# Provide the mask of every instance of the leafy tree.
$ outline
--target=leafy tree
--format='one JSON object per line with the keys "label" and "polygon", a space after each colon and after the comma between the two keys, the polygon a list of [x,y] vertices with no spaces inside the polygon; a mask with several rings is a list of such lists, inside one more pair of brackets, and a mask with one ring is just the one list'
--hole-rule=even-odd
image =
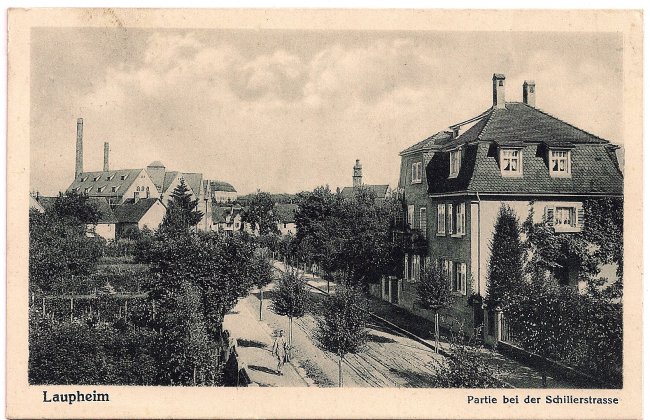
{"label": "leafy tree", "polygon": [[250,269],[250,276],[252,283],[259,289],[259,320],[263,320],[263,310],[264,288],[266,286],[270,283],[273,277],[272,265],[268,258],[263,253],[257,253],[252,261]]}
{"label": "leafy tree", "polygon": [[172,234],[180,234],[189,232],[190,228],[196,226],[201,220],[203,216],[202,212],[198,210],[198,199],[192,199],[192,195],[182,178],[179,184],[172,193],[170,199],[167,204],[167,211],[160,228]]}
{"label": "leafy tree", "polygon": [[84,225],[87,224],[97,224],[100,214],[96,204],[89,201],[87,195],[73,192],[60,193],[55,200],[51,211],[59,218],[74,220],[74,224]]}
{"label": "leafy tree", "polygon": [[490,242],[489,280],[488,303],[497,304],[511,292],[518,288],[524,280],[524,261],[525,249],[520,238],[520,229],[518,219],[513,209],[503,203],[499,210],[495,225],[493,238]]}
{"label": "leafy tree", "polygon": [[292,332],[293,322],[293,318],[298,318],[304,316],[308,297],[308,293],[304,279],[292,270],[283,272],[276,285],[274,293],[272,297],[272,308],[276,314],[289,317],[290,326],[289,329],[289,346],[291,346],[293,336]]}
{"label": "leafy tree", "polygon": [[247,210],[243,213],[242,218],[244,222],[249,223],[254,231],[258,231],[260,235],[266,235],[270,233],[275,234],[279,233],[277,225],[278,221],[278,217],[275,213],[274,208],[275,204],[269,193],[259,191],[251,197]]}
{"label": "leafy tree", "polygon": [[338,287],[334,295],[328,295],[324,304],[324,316],[319,320],[317,329],[315,333],[315,337],[322,347],[329,351],[338,355],[339,359],[339,387],[343,387],[342,368],[342,361],[347,353],[356,353],[362,350],[367,340],[367,301],[360,290],[356,287],[344,285],[342,287]]}
{"label": "leafy tree", "polygon": [[497,371],[491,367],[487,360],[487,356],[482,353],[480,348],[470,343],[464,343],[458,339],[454,339],[451,344],[450,351],[450,356],[442,363],[433,379],[433,386],[441,388],[504,388],[505,384],[496,378]]}
{"label": "leafy tree", "polygon": [[51,212],[40,213],[34,210],[30,210],[29,217],[29,244],[30,248],[29,259],[30,288],[48,292],[55,291],[59,293],[75,292],[83,288],[85,279],[93,272],[102,253],[102,249],[105,243],[101,238],[90,238],[85,235],[86,227],[75,217],[62,218]]}
{"label": "leafy tree", "polygon": [[428,263],[422,273],[416,287],[420,305],[426,309],[434,310],[435,320],[435,341],[436,353],[439,353],[439,311],[450,303],[451,299],[451,293],[449,287],[449,278],[443,271],[441,267],[437,267]]}
{"label": "leafy tree", "polygon": [[396,203],[390,200],[376,200],[376,196],[372,190],[363,187],[355,190],[355,198],[342,200],[340,213],[341,239],[340,250],[337,256],[341,269],[352,282],[366,287],[371,283],[377,283],[383,275],[390,274],[401,266],[399,258],[400,253],[399,245],[392,240],[392,225],[397,207]]}
{"label": "leafy tree", "polygon": [[583,204],[585,215],[585,224],[582,234],[587,241],[598,247],[596,254],[602,263],[613,263],[617,264],[617,276],[622,280],[623,268],[623,220],[624,215],[623,202],[623,198],[602,198],[586,200]]}

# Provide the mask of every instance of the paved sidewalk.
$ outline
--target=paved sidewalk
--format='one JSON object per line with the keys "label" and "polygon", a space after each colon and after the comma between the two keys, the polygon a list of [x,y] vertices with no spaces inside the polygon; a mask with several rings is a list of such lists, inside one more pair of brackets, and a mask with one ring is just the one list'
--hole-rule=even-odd
{"label": "paved sidewalk", "polygon": [[240,359],[240,366],[244,366],[251,380],[259,386],[282,387],[305,387],[311,385],[309,380],[300,375],[298,370],[290,363],[284,364],[283,375],[276,374],[277,360],[271,353],[273,340],[272,331],[265,322],[260,322],[251,309],[252,304],[247,300],[258,300],[251,295],[244,299],[241,299],[232,311],[225,316],[223,325],[225,330],[229,330],[232,338],[237,340],[237,353]]}

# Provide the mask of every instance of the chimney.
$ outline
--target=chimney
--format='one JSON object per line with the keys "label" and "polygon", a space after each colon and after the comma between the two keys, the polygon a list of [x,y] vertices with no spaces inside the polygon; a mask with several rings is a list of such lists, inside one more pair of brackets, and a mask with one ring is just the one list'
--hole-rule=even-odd
{"label": "chimney", "polygon": [[493,76],[493,106],[499,109],[505,108],[505,75],[501,74],[496,74],[496,72]]}
{"label": "chimney", "polygon": [[109,170],[109,144],[110,143],[106,142],[104,144],[104,159],[103,170],[104,172],[108,172]]}
{"label": "chimney", "polygon": [[353,187],[360,187],[362,184],[362,166],[359,159],[357,159],[354,167],[353,168]]}
{"label": "chimney", "polygon": [[78,117],[77,122],[77,129],[76,150],[75,173],[75,180],[83,171],[83,119]]}
{"label": "chimney", "polygon": [[523,82],[523,102],[531,107],[535,107],[535,82],[532,80],[528,80]]}

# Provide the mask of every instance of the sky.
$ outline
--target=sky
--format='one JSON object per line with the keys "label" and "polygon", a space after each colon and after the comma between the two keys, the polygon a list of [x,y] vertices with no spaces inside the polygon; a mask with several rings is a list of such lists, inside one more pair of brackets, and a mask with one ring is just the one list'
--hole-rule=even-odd
{"label": "sky", "polygon": [[67,188],[74,178],[76,118],[84,118],[84,170],[102,170],[104,141],[110,143],[110,166],[115,169],[143,168],[156,159],[163,162],[168,170],[203,173],[204,178],[229,181],[242,195],[256,190],[293,193],[328,184],[332,189],[352,185],[352,168],[357,158],[363,163],[364,183],[397,185],[401,150],[443,129],[481,113],[492,105],[492,73],[506,74],[506,101],[520,101],[523,80],[536,80],[536,107],[599,136],[624,146],[621,96],[623,39],[615,33],[446,32],[422,31],[197,30],[117,28],[34,28],[31,40],[30,190],[49,196]]}

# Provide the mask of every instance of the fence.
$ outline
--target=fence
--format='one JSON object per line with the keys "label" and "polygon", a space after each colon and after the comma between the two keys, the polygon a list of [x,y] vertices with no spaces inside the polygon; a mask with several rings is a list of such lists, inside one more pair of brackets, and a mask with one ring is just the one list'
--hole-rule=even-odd
{"label": "fence", "polygon": [[519,341],[518,337],[518,333],[515,327],[506,317],[502,312],[497,315],[499,322],[499,341],[505,342],[516,346],[521,347],[520,339]]}

